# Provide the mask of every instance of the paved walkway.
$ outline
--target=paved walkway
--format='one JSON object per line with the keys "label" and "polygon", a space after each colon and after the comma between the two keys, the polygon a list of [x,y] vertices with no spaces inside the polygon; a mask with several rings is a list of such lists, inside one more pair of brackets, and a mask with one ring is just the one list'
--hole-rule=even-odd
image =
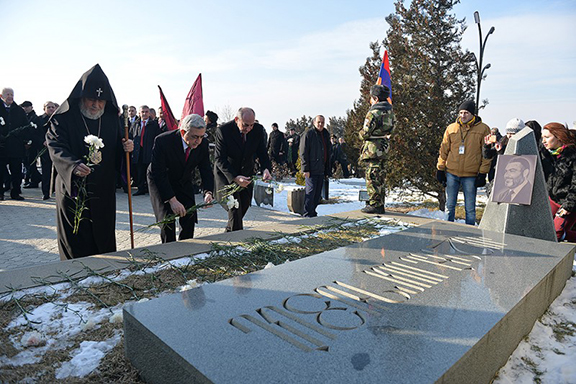
{"label": "paved walkway", "polygon": [[[5,200],[0,202],[0,271],[59,261],[58,247],[56,237],[56,226],[55,203],[54,198],[43,202],[41,190],[37,189],[23,189],[24,201],[17,201],[9,199],[9,193],[5,194]],[[160,244],[159,228],[155,228],[138,231],[155,222],[149,195],[132,197],[135,246],[140,247]],[[223,232],[227,219],[227,214],[220,205],[199,211],[199,222],[196,227],[195,234],[196,238]],[[117,199],[116,237],[118,250],[125,250],[130,249],[130,239],[127,195],[119,190],[116,195]],[[248,211],[244,223],[245,229],[268,223],[272,224],[285,221],[300,219],[300,216],[252,206]]]}

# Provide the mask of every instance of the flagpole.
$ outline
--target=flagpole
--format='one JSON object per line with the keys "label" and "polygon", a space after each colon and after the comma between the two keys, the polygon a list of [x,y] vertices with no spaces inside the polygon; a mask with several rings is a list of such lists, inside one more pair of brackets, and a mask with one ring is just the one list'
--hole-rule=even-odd
{"label": "flagpole", "polygon": [[[131,249],[134,249],[134,236],[133,223],[132,200],[131,186],[130,163],[130,153],[126,151],[126,159],[127,181],[128,196],[129,208],[129,215],[130,231]],[[128,106],[124,104],[122,108],[123,110],[124,119],[125,127],[125,140],[129,140],[128,112],[127,114]]]}

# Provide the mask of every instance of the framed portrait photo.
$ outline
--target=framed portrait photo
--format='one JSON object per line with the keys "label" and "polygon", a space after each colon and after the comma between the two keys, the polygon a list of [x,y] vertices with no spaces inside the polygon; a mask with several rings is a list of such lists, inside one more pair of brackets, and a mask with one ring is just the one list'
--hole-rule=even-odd
{"label": "framed portrait photo", "polygon": [[491,197],[491,201],[501,203],[506,203],[526,205],[531,204],[537,157],[536,155],[499,155],[497,159],[496,170]]}

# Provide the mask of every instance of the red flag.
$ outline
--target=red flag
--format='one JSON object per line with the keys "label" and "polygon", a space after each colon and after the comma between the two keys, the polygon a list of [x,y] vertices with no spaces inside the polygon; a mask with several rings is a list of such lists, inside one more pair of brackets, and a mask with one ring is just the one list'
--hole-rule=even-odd
{"label": "red flag", "polygon": [[204,116],[204,111],[202,89],[202,79],[200,73],[192,86],[186,99],[182,113],[181,119],[192,113]]}
{"label": "red flag", "polygon": [[169,105],[166,99],[160,86],[158,84],[158,86],[160,92],[161,106],[163,111],[164,119],[166,122],[168,129],[168,130],[172,130],[177,129],[178,125]]}
{"label": "red flag", "polygon": [[383,57],[382,62],[378,76],[377,85],[384,85],[390,89],[390,95],[388,99],[388,103],[392,103],[391,99],[392,99],[391,77],[387,50],[385,50]]}

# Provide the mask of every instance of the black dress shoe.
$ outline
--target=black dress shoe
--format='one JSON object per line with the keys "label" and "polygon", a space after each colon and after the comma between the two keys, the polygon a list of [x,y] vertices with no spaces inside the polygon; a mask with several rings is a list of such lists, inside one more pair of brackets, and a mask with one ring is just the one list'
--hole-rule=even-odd
{"label": "black dress shoe", "polygon": [[139,190],[137,191],[132,195],[135,196],[145,195],[147,193],[144,191]]}
{"label": "black dress shoe", "polygon": [[51,198],[50,197],[49,195],[44,195],[43,198],[43,200],[47,200]]}
{"label": "black dress shoe", "polygon": [[11,199],[20,201],[25,200],[22,196],[18,195],[14,195],[16,196],[11,196]]}
{"label": "black dress shoe", "polygon": [[360,212],[371,214],[384,214],[385,212],[384,206],[376,207],[369,205],[368,205],[360,210],[362,211]]}
{"label": "black dress shoe", "polygon": [[3,201],[4,199],[4,195],[2,194],[0,194],[0,201]]}
{"label": "black dress shoe", "polygon": [[25,186],[22,188],[27,189],[38,188],[38,184],[34,184],[30,183],[30,184],[23,185]]}

